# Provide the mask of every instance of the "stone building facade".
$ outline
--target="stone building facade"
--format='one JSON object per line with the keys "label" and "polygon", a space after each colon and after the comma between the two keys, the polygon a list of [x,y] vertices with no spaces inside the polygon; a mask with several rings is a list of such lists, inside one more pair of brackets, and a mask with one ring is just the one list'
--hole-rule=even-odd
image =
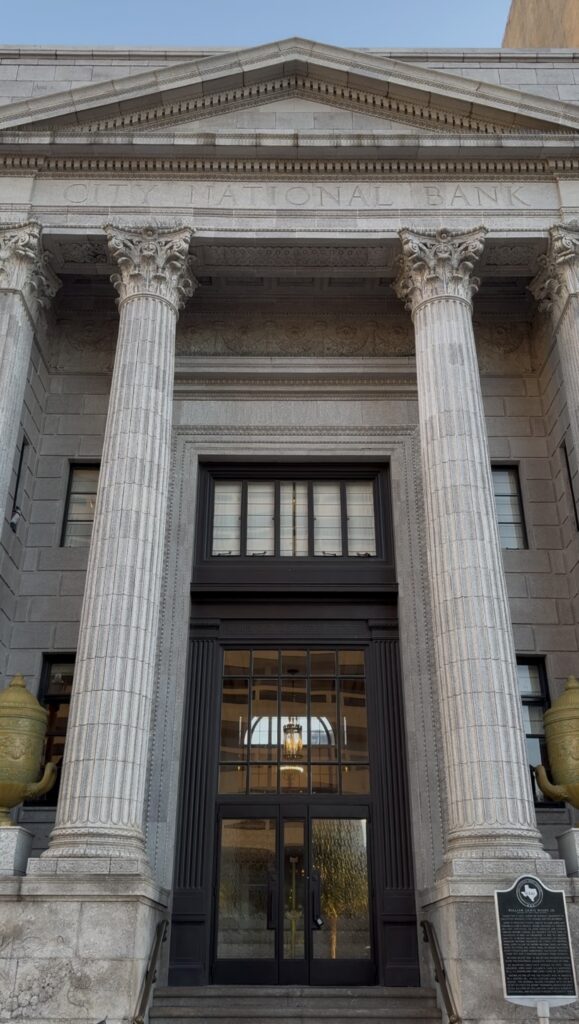
{"label": "stone building facade", "polygon": [[0,52],[0,495],[5,511],[0,568],[0,669],[5,684],[19,672],[50,710],[49,751],[60,764],[58,795],[21,809],[17,823],[33,837],[25,872],[1,876],[0,1020],[119,1023],[133,1018],[158,921],[170,921],[159,981],[176,989],[218,983],[430,987],[434,978],[418,921],[433,922],[462,1020],[523,1021],[526,1013],[503,1000],[492,893],[527,872],[567,892],[572,930],[578,945],[577,884],[558,854],[557,837],[573,825],[567,809],[541,800],[529,764],[543,757],[542,712],[578,667],[579,489],[579,68],[573,52],[344,50],[295,38],[240,52],[5,49]]}

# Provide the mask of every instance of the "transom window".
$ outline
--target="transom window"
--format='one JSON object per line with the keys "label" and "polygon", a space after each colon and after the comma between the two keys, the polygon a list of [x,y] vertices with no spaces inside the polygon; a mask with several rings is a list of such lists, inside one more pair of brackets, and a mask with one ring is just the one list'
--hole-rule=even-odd
{"label": "transom window", "polygon": [[365,794],[369,793],[368,733],[363,650],[350,649],[330,650],[233,650],[224,652],[219,779],[219,793],[233,795],[276,793]]}
{"label": "transom window", "polygon": [[348,557],[367,558],[377,556],[374,480],[218,480],[214,482],[213,499],[212,555],[219,557],[267,557],[293,558],[316,557]]}

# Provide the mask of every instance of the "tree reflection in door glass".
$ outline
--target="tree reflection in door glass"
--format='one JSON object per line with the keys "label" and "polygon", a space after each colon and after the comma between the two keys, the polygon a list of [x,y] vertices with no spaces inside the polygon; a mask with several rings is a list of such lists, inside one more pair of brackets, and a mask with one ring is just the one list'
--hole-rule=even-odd
{"label": "tree reflection in door glass", "polygon": [[314,959],[369,959],[371,955],[369,920],[367,852],[367,824],[365,819],[331,818],[312,819],[312,868],[319,873],[321,882],[321,916],[323,923],[321,930],[313,932]]}

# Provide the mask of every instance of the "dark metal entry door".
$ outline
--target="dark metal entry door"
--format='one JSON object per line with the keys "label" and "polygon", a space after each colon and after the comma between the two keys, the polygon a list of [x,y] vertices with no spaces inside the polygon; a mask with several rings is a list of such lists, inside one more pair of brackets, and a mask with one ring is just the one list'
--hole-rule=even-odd
{"label": "dark metal entry door", "polygon": [[376,978],[373,950],[368,859],[368,812],[358,807],[261,805],[246,807],[239,805],[221,806],[218,821],[218,872],[216,890],[214,981],[218,983],[343,985],[372,984]]}

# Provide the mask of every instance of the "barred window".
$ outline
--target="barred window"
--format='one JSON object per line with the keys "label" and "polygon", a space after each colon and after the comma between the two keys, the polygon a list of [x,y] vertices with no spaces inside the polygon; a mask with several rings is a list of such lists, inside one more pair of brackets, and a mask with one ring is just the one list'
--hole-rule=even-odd
{"label": "barred window", "polygon": [[507,549],[520,549],[528,547],[518,471],[516,467],[493,465],[492,470],[493,485],[499,534],[502,548]]}

